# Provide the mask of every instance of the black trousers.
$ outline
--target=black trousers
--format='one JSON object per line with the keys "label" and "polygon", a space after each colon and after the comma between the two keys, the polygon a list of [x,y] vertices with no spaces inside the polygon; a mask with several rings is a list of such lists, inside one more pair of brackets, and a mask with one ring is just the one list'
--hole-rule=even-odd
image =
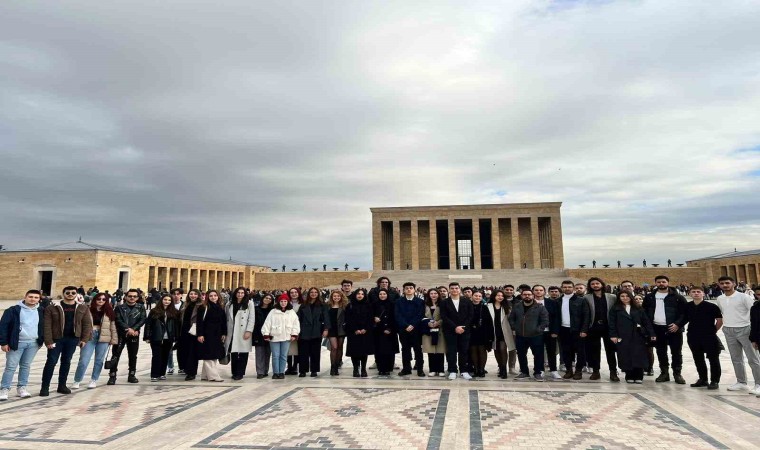
{"label": "black trousers", "polygon": [[173,344],[173,340],[164,340],[160,342],[151,341],[150,344],[152,355],[150,373],[151,371],[151,378],[158,378],[166,375],[166,370],[169,356]]}
{"label": "black trousers", "polygon": [[352,364],[355,369],[357,369],[362,368],[366,370],[367,364],[367,355],[363,355],[365,356],[358,357],[354,356],[355,357],[351,357]]}
{"label": "black trousers", "polygon": [[538,375],[544,371],[544,351],[543,335],[527,337],[517,335],[515,337],[518,359],[521,373],[529,375],[529,368],[527,356],[528,349],[530,349],[533,355],[534,367],[534,375]]}
{"label": "black trousers", "polygon": [[462,334],[450,333],[445,333],[446,346],[447,348],[446,357],[448,368],[448,372],[453,373],[458,373],[457,359],[458,357],[459,367],[462,371],[466,371],[468,366],[469,346],[470,334],[466,332]]}
{"label": "black trousers", "polygon": [[236,376],[243,377],[245,374],[248,362],[249,357],[249,353],[235,352],[230,353],[230,358],[231,372],[232,376]]}
{"label": "black trousers", "polygon": [[688,344],[692,354],[697,370],[700,379],[707,381],[708,370],[705,360],[705,353],[710,364],[710,376],[709,381],[719,383],[721,375],[721,367],[719,357],[720,351],[717,345],[717,337],[713,339],[714,343],[697,340],[690,340]]}
{"label": "black trousers", "polygon": [[186,375],[191,376],[196,376],[197,374],[199,361],[196,355],[197,341],[197,337],[189,334],[190,333],[183,333],[178,344],[177,356],[179,365],[185,372]]}
{"label": "black trousers", "polygon": [[670,367],[668,360],[668,348],[670,348],[672,363],[672,368],[674,372],[681,372],[683,362],[682,358],[683,334],[680,330],[675,333],[669,333],[666,325],[654,325],[656,337],[656,345],[655,345],[659,366],[662,371],[667,371]]}
{"label": "black trousers", "polygon": [[631,370],[625,372],[625,379],[634,381],[637,380],[643,380],[644,374],[644,370],[641,368],[637,368],[635,369],[629,369]]}
{"label": "black trousers", "polygon": [[444,361],[445,355],[442,353],[429,353],[428,358],[429,370],[432,372],[445,372]]}
{"label": "black trousers", "polygon": [[544,335],[544,343],[548,360],[549,370],[552,371],[557,371],[557,347],[558,337],[551,337],[551,333],[545,330]]}
{"label": "black trousers", "polygon": [[[137,355],[139,348],[139,336],[135,337],[121,338],[119,343],[112,347],[112,357],[117,359],[120,363],[121,354],[126,346],[128,353],[128,369],[130,373],[136,372]],[[110,371],[110,376],[116,376],[118,368],[118,362]]]}
{"label": "black trousers", "polygon": [[[287,367],[286,371],[290,371],[295,370],[297,372],[300,359],[299,355],[290,355],[292,356],[287,356]],[[300,349],[300,341],[299,343],[299,351]]]}
{"label": "black trousers", "polygon": [[617,367],[616,348],[614,343],[610,340],[608,327],[606,322],[603,324],[596,324],[590,329],[586,340],[586,357],[589,367],[595,371],[599,371],[601,363],[601,348],[603,341],[608,367],[611,373],[617,373]]}
{"label": "black trousers", "polygon": [[299,340],[298,344],[299,356],[298,354],[299,364],[299,373],[305,373],[309,372],[316,373],[320,372],[320,358],[322,337],[312,339],[307,339]]}
{"label": "black trousers", "polygon": [[415,328],[411,333],[404,330],[399,331],[399,337],[402,353],[402,370],[411,370],[412,368],[411,361],[413,351],[415,362],[414,370],[423,370],[424,365],[424,361],[421,346],[421,335]]}
{"label": "black trousers", "polygon": [[561,349],[563,362],[567,371],[573,371],[573,361],[575,361],[575,371],[581,371],[586,364],[585,339],[580,337],[580,332],[576,331],[571,331],[571,327],[561,327],[559,334],[559,341]]}
{"label": "black trousers", "polygon": [[54,349],[48,349],[46,362],[43,371],[42,388],[48,388],[52,379],[55,367],[60,359],[60,364],[58,382],[59,386],[65,386],[70,368],[70,363],[79,343],[79,339],[75,337],[63,337],[56,341]]}
{"label": "black trousers", "polygon": [[375,354],[375,359],[377,366],[377,370],[380,372],[389,372],[393,371],[394,366],[395,354]]}

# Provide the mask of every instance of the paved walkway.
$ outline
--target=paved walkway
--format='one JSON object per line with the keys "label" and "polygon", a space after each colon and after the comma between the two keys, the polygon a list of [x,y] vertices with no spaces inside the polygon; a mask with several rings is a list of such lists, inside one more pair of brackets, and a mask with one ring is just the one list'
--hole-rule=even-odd
{"label": "paved walkway", "polygon": [[[255,379],[253,360],[249,364],[249,374],[242,382],[229,381],[229,367],[223,368],[224,383],[186,382],[176,374],[164,382],[149,382],[149,346],[141,344],[138,373],[140,384],[126,384],[126,357],[122,362],[122,373],[116,386],[105,386],[105,373],[100,386],[92,390],[82,388],[67,396],[52,393],[48,398],[37,397],[45,350],[40,351],[33,366],[30,390],[35,397],[24,400],[17,399],[13,388],[10,401],[0,403],[0,448],[29,449],[81,449],[103,447],[116,449],[231,448],[272,449],[469,449],[536,448],[610,449],[633,448],[707,449],[712,448],[757,448],[760,425],[760,398],[743,393],[727,392],[726,386],[735,381],[727,353],[723,353],[724,378],[719,392],[666,383],[656,383],[648,376],[642,386],[598,381],[521,382],[496,379],[494,361],[488,362],[489,378],[482,381],[448,380],[441,378],[352,379],[349,359],[341,377],[329,377],[328,354],[324,351],[320,378]],[[693,382],[696,375],[690,358],[685,355],[687,382]]]}

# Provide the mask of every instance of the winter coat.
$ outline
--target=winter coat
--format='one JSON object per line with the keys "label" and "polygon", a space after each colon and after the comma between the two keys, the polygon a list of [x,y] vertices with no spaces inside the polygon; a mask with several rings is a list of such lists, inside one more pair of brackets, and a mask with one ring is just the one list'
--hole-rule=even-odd
{"label": "winter coat", "polygon": [[284,311],[278,308],[271,310],[263,325],[261,332],[263,336],[270,336],[270,342],[281,342],[290,341],[291,337],[300,335],[300,322],[297,315],[292,309]]}
{"label": "winter coat", "polygon": [[470,334],[470,324],[472,319],[472,315],[474,310],[474,306],[470,300],[461,296],[460,298],[459,310],[456,309],[451,298],[444,299],[440,302],[441,312],[441,318],[443,322],[444,333],[449,334],[455,334],[455,329],[459,326],[465,326],[465,335]]}
{"label": "winter coat", "polygon": [[532,306],[526,309],[523,301],[519,301],[513,307],[509,315],[508,320],[511,327],[517,336],[530,337],[543,336],[543,331],[548,326],[549,322],[548,314],[545,307],[541,304],[534,301]]}
{"label": "winter coat", "polygon": [[[589,328],[593,327],[593,326],[597,319],[595,318],[596,313],[593,293],[589,293],[583,296],[589,307],[590,316],[591,320]],[[605,298],[607,303],[607,315],[614,305],[616,300],[616,296],[608,293],[604,293]],[[560,316],[560,323],[561,321],[561,315]],[[561,314],[561,309],[559,313]]]}
{"label": "winter coat", "polygon": [[236,315],[233,317],[234,308],[232,302],[228,303],[225,308],[227,324],[227,338],[225,342],[225,353],[250,353],[252,349],[253,343],[252,338],[244,339],[244,334],[247,332],[253,333],[256,323],[255,312],[255,307],[252,301],[249,301],[247,309],[239,309]]}
{"label": "winter coat", "polygon": [[[44,341],[46,345],[51,345],[57,340],[62,338],[65,324],[65,314],[60,304],[51,304],[45,309],[44,318]],[[75,309],[74,322],[74,332],[76,337],[82,342],[86,342],[90,340],[93,327],[91,314],[87,305],[83,304],[78,304]]]}
{"label": "winter coat", "polygon": [[[585,298],[573,294],[573,296],[568,299],[569,303],[570,327],[571,331],[577,333],[588,333],[592,319],[590,308],[588,303]],[[564,297],[561,297],[557,300],[559,312],[559,322],[561,328],[562,318],[562,309]]]}
{"label": "winter coat", "polygon": [[[516,349],[515,339],[508,319],[508,314],[506,314],[506,308],[502,306],[500,315],[501,323],[499,324],[495,323],[495,310],[493,304],[490,302],[487,306],[495,330],[496,326],[501,326],[501,328],[508,351],[511,351]],[[495,331],[494,332],[494,339],[493,343],[495,348],[497,344],[495,335]]]}
{"label": "winter coat", "polygon": [[[20,314],[21,306],[17,304],[4,311],[0,324],[0,346],[8,345],[12,351],[18,350],[19,338],[21,327],[21,323]],[[44,309],[39,306],[36,307],[39,318],[37,329],[37,337],[36,341],[39,347],[44,341]]]}
{"label": "winter coat", "polygon": [[471,331],[469,344],[471,347],[481,345],[485,346],[489,349],[493,348],[494,336],[494,329],[493,320],[489,313],[487,306],[482,302],[478,304],[473,304],[473,314],[470,327]]}
{"label": "winter coat", "polygon": [[750,337],[750,341],[756,343],[760,344],[760,301],[756,300],[750,309],[750,322],[751,326]]}
{"label": "winter coat", "polygon": [[[375,332],[375,355],[381,354],[395,354],[399,352],[399,343],[398,339],[397,328],[394,311],[394,305],[391,300],[387,300],[381,301],[379,300],[372,304],[373,308],[373,323],[375,318],[380,318],[379,322],[375,323],[374,334]],[[386,330],[390,331],[390,334],[385,334]]]}
{"label": "winter coat", "polygon": [[[360,357],[372,354],[374,353],[374,328],[373,311],[372,306],[367,298],[360,301],[355,300],[349,304],[345,311],[345,329],[347,342],[346,355],[350,357]],[[366,334],[358,335],[354,333],[359,330],[366,330]]]}
{"label": "winter coat", "polygon": [[269,314],[273,309],[272,307],[266,308],[262,308],[261,306],[257,306],[255,312],[255,324],[253,333],[252,342],[254,346],[263,346],[268,344],[263,338],[262,332],[262,328],[265,321]]}
{"label": "winter coat", "polygon": [[108,316],[104,314],[101,323],[100,330],[99,343],[108,343],[112,345],[118,344],[118,334],[116,324],[116,322],[111,320]]}
{"label": "winter coat", "polygon": [[[422,338],[422,351],[425,353],[442,354],[446,354],[446,345],[441,318],[441,312],[440,301],[432,312],[430,306],[425,305],[425,319],[429,319],[429,321],[423,320],[421,327],[420,327],[423,333]],[[433,343],[434,337],[428,324],[428,321],[441,322],[438,326],[438,332],[434,334],[437,335],[437,340],[435,344]]]}
{"label": "winter coat", "polygon": [[547,311],[549,318],[549,322],[548,331],[552,334],[558,335],[560,330],[561,324],[561,314],[560,305],[559,301],[548,298],[544,298],[543,304]]}
{"label": "winter coat", "polygon": [[[290,343],[287,356],[295,356],[299,355],[298,339]],[[300,303],[292,303],[293,308],[293,312],[297,314],[300,309],[303,305]],[[287,296],[287,292],[283,294]],[[299,325],[300,328],[300,322]]]}
{"label": "winter coat", "polygon": [[145,341],[161,343],[165,338],[165,334],[167,340],[176,341],[179,336],[180,322],[177,318],[160,316],[156,317],[152,312],[146,320],[144,328],[144,336],[143,338]]}
{"label": "winter coat", "polygon": [[[679,328],[678,332],[683,332],[686,321],[686,309],[687,303],[686,299],[673,288],[669,288],[669,292],[664,299],[664,306],[667,325],[676,324]],[[656,289],[645,296],[643,305],[649,320],[653,325],[656,308]]]}
{"label": "winter coat", "polygon": [[226,355],[224,342],[222,340],[222,336],[226,335],[227,329],[227,317],[225,312],[220,305],[209,302],[207,306],[200,306],[197,313],[196,322],[197,337],[204,337],[204,343],[199,342],[196,348],[196,353],[198,360],[216,360],[221,359]]}
{"label": "winter coat", "polygon": [[647,344],[655,333],[651,323],[648,318],[645,310],[631,306],[630,314],[620,307],[614,307],[610,310],[608,322],[610,339],[614,337],[621,339],[616,345],[618,364],[619,368],[624,372],[634,369],[646,369],[649,364]]}
{"label": "winter coat", "polygon": [[142,304],[138,303],[133,307],[131,309],[126,303],[116,307],[114,311],[116,320],[117,328],[120,336],[124,336],[128,328],[131,328],[139,333],[140,328],[144,325],[146,318],[146,312],[145,308]]}
{"label": "winter coat", "polygon": [[329,317],[327,311],[327,307],[321,303],[318,302],[313,304],[302,304],[297,313],[300,324],[300,334],[299,338],[304,340],[322,338],[322,333],[328,329],[329,325]]}
{"label": "winter coat", "polygon": [[[337,310],[336,317],[337,323],[332,323],[332,312],[333,308],[329,307],[326,307],[325,312],[326,319],[328,327],[329,336],[336,337],[342,337],[346,336],[346,329],[345,308],[334,308]],[[333,331],[337,332],[337,336],[333,336]]]}
{"label": "winter coat", "polygon": [[395,303],[394,307],[396,323],[399,331],[405,331],[408,326],[412,326],[418,330],[424,316],[425,309],[425,305],[423,300],[417,297],[413,297],[410,301],[402,295]]}

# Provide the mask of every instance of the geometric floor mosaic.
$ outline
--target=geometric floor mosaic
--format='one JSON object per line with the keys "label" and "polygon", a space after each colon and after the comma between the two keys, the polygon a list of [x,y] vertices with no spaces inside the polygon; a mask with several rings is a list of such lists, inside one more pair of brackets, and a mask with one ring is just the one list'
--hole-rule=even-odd
{"label": "geometric floor mosaic", "polygon": [[499,449],[516,447],[522,448],[634,449],[651,448],[679,448],[698,449],[729,448],[721,443],[637,393],[550,392],[500,391],[470,390],[470,411],[480,411],[470,417],[470,440],[472,448]]}
{"label": "geometric floor mosaic", "polygon": [[294,389],[236,421],[198,443],[194,447],[211,448],[282,449],[286,448],[315,449],[367,449],[378,448],[435,449],[439,448],[449,390],[431,389],[360,388],[331,388],[308,387]]}
{"label": "geometric floor mosaic", "polygon": [[11,407],[0,410],[0,441],[24,441],[48,443],[88,444],[103,445],[215,398],[239,388],[235,387],[220,388],[214,385],[201,386],[144,384],[137,386],[111,386],[94,389],[81,389],[70,395],[61,395],[51,392],[51,396],[34,401],[20,402]]}

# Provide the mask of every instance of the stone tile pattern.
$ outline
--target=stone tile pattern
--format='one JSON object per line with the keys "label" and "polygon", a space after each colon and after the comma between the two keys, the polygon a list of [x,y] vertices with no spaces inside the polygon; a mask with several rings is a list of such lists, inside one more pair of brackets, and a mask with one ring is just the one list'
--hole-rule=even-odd
{"label": "stone tile pattern", "polygon": [[332,448],[373,449],[409,448],[426,449],[441,394],[441,390],[429,389],[414,390],[375,388],[303,388],[284,399],[242,419],[234,429],[196,446],[203,447],[284,448]]}
{"label": "stone tile pattern", "polygon": [[714,447],[657,409],[645,404],[630,394],[551,392],[478,391],[480,402],[479,408],[483,443],[483,449],[495,449],[528,447],[537,448],[620,449],[659,448],[664,446],[671,448],[707,449]]}
{"label": "stone tile pattern", "polygon": [[[70,395],[51,394],[51,397],[28,403],[19,403],[16,407],[3,409],[0,413],[0,419],[3,425],[0,429],[0,441],[7,440],[93,444],[104,444],[174,415],[229,391],[215,386],[178,386],[161,385],[117,386],[106,389],[83,390]],[[39,417],[45,419],[29,426],[31,417]]]}

